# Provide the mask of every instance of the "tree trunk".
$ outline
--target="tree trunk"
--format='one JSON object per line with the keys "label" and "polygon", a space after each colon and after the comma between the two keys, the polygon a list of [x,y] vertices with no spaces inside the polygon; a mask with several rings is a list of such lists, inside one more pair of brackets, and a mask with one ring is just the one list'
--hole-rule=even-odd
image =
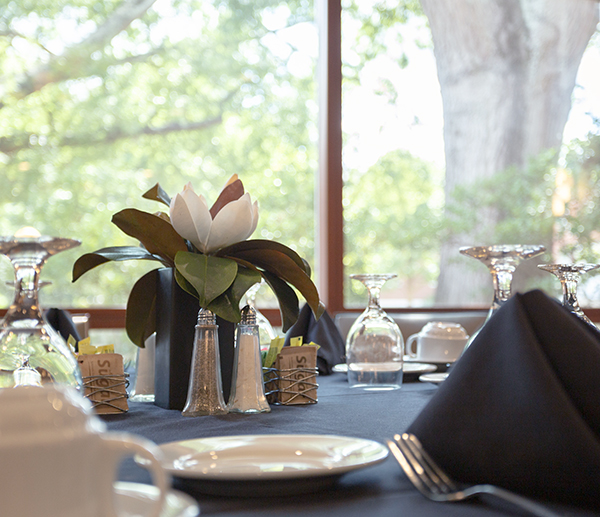
{"label": "tree trunk", "polygon": [[[430,22],[444,109],[444,129],[446,164],[446,200],[450,198],[456,187],[489,177],[512,166],[523,168],[529,159],[545,150],[559,148],[571,105],[571,96],[581,58],[598,22],[598,3],[594,0],[422,0],[422,6]],[[435,301],[441,305],[486,305],[491,299],[491,280],[484,266],[457,253],[460,246],[504,243],[473,241],[474,235],[455,235],[442,245],[440,274]],[[501,216],[491,209],[486,213],[478,213],[476,217],[483,236],[489,233]],[[533,242],[524,244],[550,244],[551,236],[547,236],[548,242]]]}

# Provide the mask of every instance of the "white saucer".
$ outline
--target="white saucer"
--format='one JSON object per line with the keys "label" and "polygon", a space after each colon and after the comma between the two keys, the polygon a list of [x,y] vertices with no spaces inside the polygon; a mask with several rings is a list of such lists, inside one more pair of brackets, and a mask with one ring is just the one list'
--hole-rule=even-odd
{"label": "white saucer", "polygon": [[[409,362],[404,362],[403,369],[404,374],[417,374],[424,373],[433,372],[437,369],[436,365],[423,363]],[[331,371],[338,373],[346,373],[348,369],[347,364],[343,363],[342,364],[338,364],[333,367]]]}
{"label": "white saucer", "polygon": [[419,380],[423,382],[428,382],[436,384],[443,383],[441,382],[445,381],[448,376],[448,372],[444,372],[442,373],[430,373],[424,374],[419,377]]}
{"label": "white saucer", "polygon": [[[152,503],[158,499],[158,488],[152,485],[138,483],[124,482],[117,482],[114,484],[115,490],[115,500],[119,517],[145,517],[149,515],[152,508]],[[196,517],[200,514],[200,510],[196,501],[188,495],[175,490],[171,490],[167,493],[165,504],[161,513],[161,517]]]}
{"label": "white saucer", "polygon": [[184,485],[193,483],[194,488],[203,492],[221,495],[239,495],[250,496],[306,493],[328,487],[345,473],[381,462],[388,456],[388,450],[384,445],[370,440],[330,435],[244,435],[194,439],[159,445],[164,457],[161,465]]}

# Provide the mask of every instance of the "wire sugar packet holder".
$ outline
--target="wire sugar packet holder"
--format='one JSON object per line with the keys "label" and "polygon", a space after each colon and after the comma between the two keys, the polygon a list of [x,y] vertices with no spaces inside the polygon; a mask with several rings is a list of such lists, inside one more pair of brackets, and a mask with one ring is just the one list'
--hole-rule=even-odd
{"label": "wire sugar packet holder", "polygon": [[[77,343],[78,347],[77,359],[81,372],[83,384],[84,396],[90,400],[95,411],[99,414],[108,414],[123,413],[128,411],[127,392],[129,374],[124,373],[123,355],[114,353],[114,345],[109,345],[97,347],[91,345],[89,337]],[[70,336],[68,342],[73,349],[75,340]]]}
{"label": "wire sugar packet holder", "polygon": [[303,344],[303,336],[290,339],[290,347],[283,347],[284,338],[280,337],[272,340],[268,351],[263,354],[263,373],[265,384],[265,392],[269,403],[277,405],[304,405],[318,403],[317,392],[318,385],[315,379],[318,373],[317,366],[317,351],[320,346],[314,343]]}

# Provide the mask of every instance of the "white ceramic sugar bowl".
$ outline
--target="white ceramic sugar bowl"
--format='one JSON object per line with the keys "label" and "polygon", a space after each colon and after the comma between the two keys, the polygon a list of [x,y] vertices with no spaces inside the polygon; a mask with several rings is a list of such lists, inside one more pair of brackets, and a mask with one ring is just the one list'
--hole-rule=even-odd
{"label": "white ceramic sugar bowl", "polygon": [[74,389],[50,384],[39,387],[32,386],[0,389],[0,496],[2,517],[20,517],[38,515],[53,517],[119,517],[114,505],[114,483],[120,461],[127,456],[139,455],[144,458],[161,495],[148,517],[158,517],[170,486],[170,479],[160,465],[158,448],[150,441],[132,435],[105,432],[105,425],[93,412],[91,404]]}

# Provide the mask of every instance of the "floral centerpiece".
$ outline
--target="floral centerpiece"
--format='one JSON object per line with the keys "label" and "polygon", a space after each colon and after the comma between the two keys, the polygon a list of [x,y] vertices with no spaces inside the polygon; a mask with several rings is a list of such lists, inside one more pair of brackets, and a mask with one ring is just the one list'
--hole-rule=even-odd
{"label": "floral centerpiece", "polygon": [[[208,309],[227,321],[239,322],[241,318],[240,307],[241,298],[249,288],[263,278],[277,297],[281,313],[284,332],[294,324],[299,314],[299,302],[294,287],[302,294],[318,319],[324,309],[315,286],[310,278],[310,266],[296,252],[284,245],[270,240],[247,240],[256,228],[258,220],[258,205],[245,190],[241,180],[234,174],[209,210],[206,198],[195,193],[190,182],[172,200],[158,184],[144,194],[144,198],[157,201],[169,207],[169,212],[150,213],[130,208],[114,214],[111,221],[128,235],[138,240],[141,245],[103,248],[79,257],[73,267],[73,282],[98,265],[113,261],[138,260],[153,260],[165,267],[173,269],[178,284],[186,291],[198,299],[200,308]],[[156,269],[141,277],[134,285],[128,298],[126,314],[126,328],[128,336],[136,345],[143,347],[146,339],[156,330]]]}

